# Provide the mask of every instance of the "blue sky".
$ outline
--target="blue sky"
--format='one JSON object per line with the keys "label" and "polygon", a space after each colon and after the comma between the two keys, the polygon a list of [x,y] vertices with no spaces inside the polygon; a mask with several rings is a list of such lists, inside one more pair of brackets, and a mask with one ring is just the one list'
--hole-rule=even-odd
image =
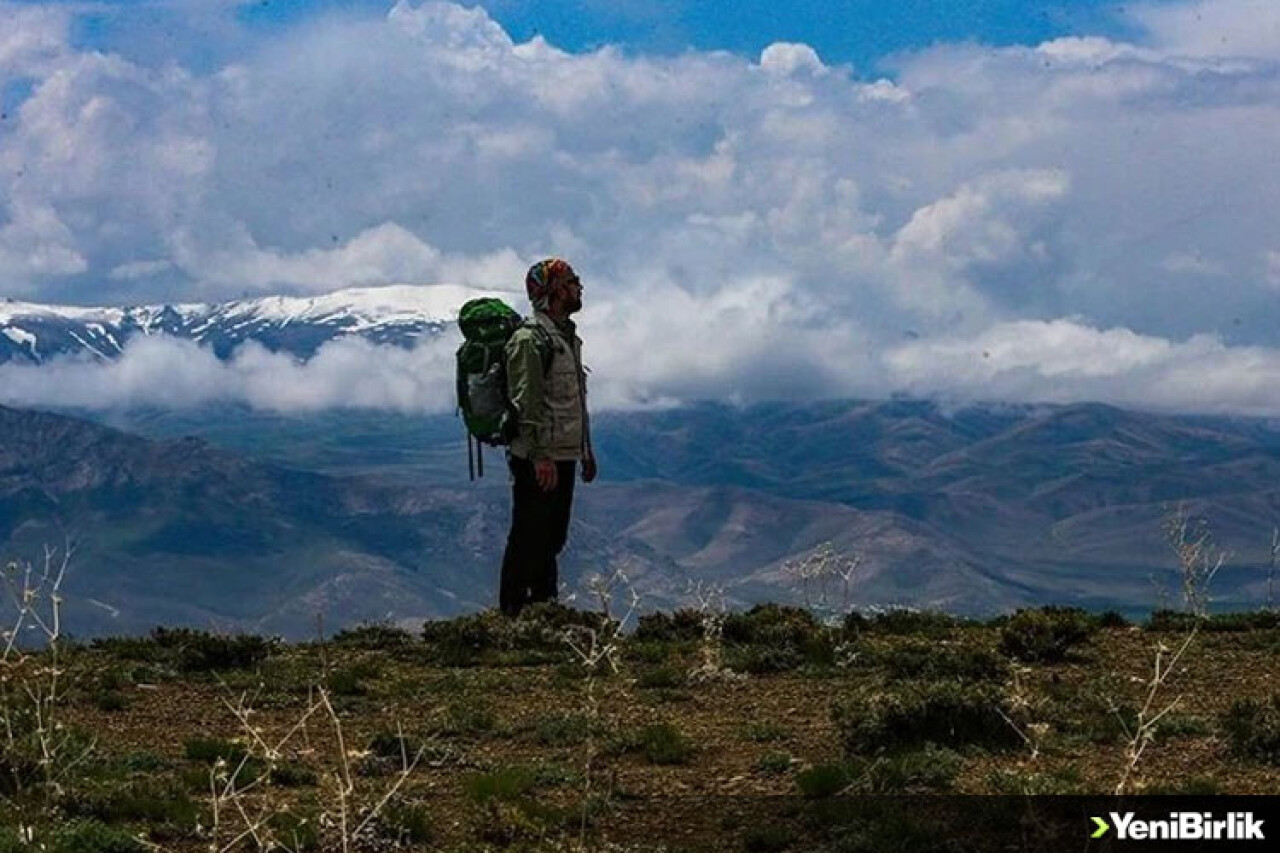
{"label": "blue sky", "polygon": [[[972,41],[992,46],[1033,45],[1061,36],[1087,34],[1130,39],[1136,32],[1115,0],[795,0],[742,0],[733,4],[708,0],[574,0],[570,2],[496,1],[480,4],[518,42],[540,35],[563,49],[580,52],[611,44],[633,53],[672,54],[688,50],[724,50],[756,57],[765,46],[778,40],[809,43],[828,64],[849,64],[862,75],[882,70],[881,60],[897,52],[925,48],[936,43]],[[360,17],[383,16],[392,4],[383,0],[250,0],[239,4],[233,19],[244,27],[234,39],[225,3],[176,0],[172,2],[106,2],[94,3],[78,23],[77,39],[84,47],[118,50],[140,61],[176,60],[195,67],[210,67],[285,30],[334,12]]]}

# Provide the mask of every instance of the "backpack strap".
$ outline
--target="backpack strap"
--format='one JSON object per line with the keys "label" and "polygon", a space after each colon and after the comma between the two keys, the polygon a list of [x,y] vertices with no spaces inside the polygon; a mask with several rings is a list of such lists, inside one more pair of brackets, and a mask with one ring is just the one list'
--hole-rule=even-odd
{"label": "backpack strap", "polygon": [[541,356],[544,376],[550,372],[551,363],[558,348],[552,337],[551,333],[532,316],[525,319],[523,325],[531,329],[534,333]]}

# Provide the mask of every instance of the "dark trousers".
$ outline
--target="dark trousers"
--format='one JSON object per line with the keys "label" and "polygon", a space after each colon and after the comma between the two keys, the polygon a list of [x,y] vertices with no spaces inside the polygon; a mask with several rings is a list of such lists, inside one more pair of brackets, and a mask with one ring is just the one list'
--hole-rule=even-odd
{"label": "dark trousers", "polygon": [[512,522],[502,564],[499,595],[501,611],[509,615],[517,615],[524,606],[531,603],[557,600],[558,572],[557,557],[567,541],[576,469],[575,461],[557,461],[557,486],[551,491],[543,491],[537,482],[532,461],[511,455],[507,461],[513,477],[513,499]]}

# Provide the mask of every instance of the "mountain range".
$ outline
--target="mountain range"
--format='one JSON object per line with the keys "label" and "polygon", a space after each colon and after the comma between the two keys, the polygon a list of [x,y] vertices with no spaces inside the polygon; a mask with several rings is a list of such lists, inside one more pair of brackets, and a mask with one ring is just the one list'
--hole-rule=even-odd
{"label": "mountain range", "polygon": [[[688,606],[690,584],[718,584],[735,607],[766,600],[800,602],[804,594],[788,570],[825,543],[860,561],[846,603],[861,606],[926,606],[979,615],[1050,602],[1139,613],[1179,602],[1178,578],[1161,525],[1179,503],[1204,522],[1231,556],[1214,582],[1217,607],[1257,607],[1273,598],[1271,535],[1280,519],[1280,428],[1269,420],[1155,415],[1094,404],[1062,406],[944,405],[924,399],[732,405],[702,403],[664,411],[597,413],[592,420],[602,479],[580,490],[561,580],[574,589],[586,574],[624,566],[647,607]],[[376,618],[414,622],[490,605],[509,515],[502,457],[490,452],[488,477],[469,482],[461,423],[452,417],[338,410],[289,417],[221,404],[192,410],[141,409],[45,412],[0,408],[0,555],[22,561],[70,539],[78,546],[64,597],[72,633],[134,633],[160,623],[310,635],[318,614],[332,627]],[[406,347],[445,328],[469,297],[504,294],[446,285],[343,290],[314,298],[276,296],[228,303],[89,308],[0,301],[0,360],[40,364],[56,357],[115,359],[137,336],[163,334],[195,340],[225,357],[247,339],[307,359],[325,342],[349,336]]]}
{"label": "mountain range", "polygon": [[[1213,587],[1217,608],[1257,607],[1267,602],[1270,534],[1280,515],[1280,432],[1264,421],[1159,416],[1099,406],[969,408],[954,412],[928,401],[890,400],[732,406],[705,404],[663,412],[601,414],[596,422],[602,481],[580,490],[561,578],[573,590],[586,574],[624,567],[647,608],[689,606],[692,582],[722,586],[731,605],[803,600],[802,590],[785,568],[826,543],[862,562],[848,592],[849,605],[934,607],[978,616],[1046,602],[1138,613],[1179,603],[1178,579],[1161,524],[1181,501],[1232,555]],[[490,606],[508,518],[507,483],[497,456],[482,481],[468,482],[460,425],[453,419],[350,412],[292,418],[232,409],[198,413],[121,412],[91,420],[55,413],[0,409],[0,553],[27,559],[71,536],[78,546],[64,593],[69,630],[82,635],[142,632],[158,623],[310,636],[320,613],[329,628],[375,619],[407,623]]]}
{"label": "mountain range", "polygon": [[353,288],[313,297],[272,296],[221,303],[184,303],[118,307],[89,307],[37,304],[6,299],[0,302],[0,362],[42,363],[58,356],[83,356],[100,359],[114,359],[137,336],[162,334],[207,345],[222,359],[244,341],[253,340],[273,351],[282,351],[307,359],[326,341],[355,336],[375,343],[408,346],[439,331],[456,318],[457,308],[469,299],[483,295],[513,298],[513,294],[479,290],[453,285],[402,285],[372,288]]}

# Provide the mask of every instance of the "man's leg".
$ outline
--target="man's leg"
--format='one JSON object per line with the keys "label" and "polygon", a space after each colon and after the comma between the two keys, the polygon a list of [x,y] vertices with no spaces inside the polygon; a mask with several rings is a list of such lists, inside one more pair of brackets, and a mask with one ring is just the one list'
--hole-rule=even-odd
{"label": "man's leg", "polygon": [[499,597],[502,611],[514,617],[533,598],[531,588],[536,588],[538,580],[545,572],[545,565],[550,547],[550,532],[552,528],[552,502],[549,495],[538,486],[532,463],[528,460],[513,456],[508,463],[513,476],[512,501],[512,521],[502,564]]}
{"label": "man's leg", "polygon": [[547,544],[547,556],[542,573],[536,578],[532,591],[532,601],[556,601],[558,597],[558,556],[566,544],[570,522],[576,470],[576,463],[570,460],[557,463],[557,487],[550,494],[550,510],[547,529],[549,533]]}

